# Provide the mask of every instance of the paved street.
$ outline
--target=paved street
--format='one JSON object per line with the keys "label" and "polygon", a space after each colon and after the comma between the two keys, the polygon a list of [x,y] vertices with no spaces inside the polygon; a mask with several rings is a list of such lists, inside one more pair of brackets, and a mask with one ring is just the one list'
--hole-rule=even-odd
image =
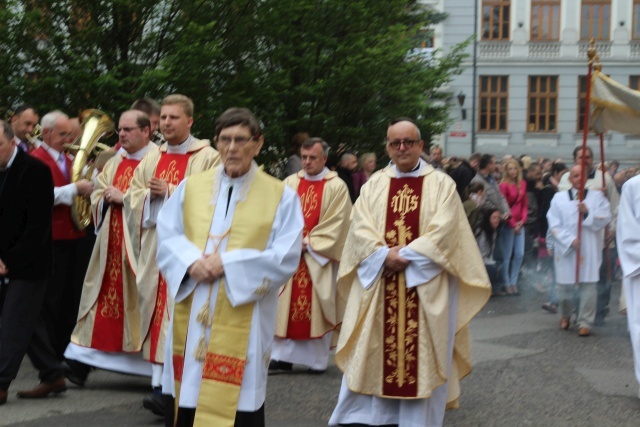
{"label": "paved street", "polygon": [[[604,427],[637,426],[640,422],[640,401],[637,397],[638,386],[633,375],[633,365],[625,318],[617,313],[619,289],[617,284],[612,298],[614,311],[607,319],[607,323],[588,338],[579,338],[575,330],[568,332],[557,329],[559,318],[540,309],[544,296],[531,287],[522,286],[522,296],[493,298],[472,323],[474,371],[462,381],[461,409],[447,412],[445,426],[545,426],[564,427],[585,426]],[[141,399],[148,390],[148,379],[126,376],[100,371],[94,372],[83,390],[71,385],[68,391],[58,397],[37,401],[20,400],[14,395],[17,390],[34,386],[38,380],[36,374],[27,360],[10,391],[9,402],[0,408],[0,425],[28,427],[37,426],[163,426],[162,421],[141,407]],[[303,372],[270,376],[266,408],[268,427],[325,427],[336,402],[341,377],[337,368],[332,365],[324,376],[312,376]]]}

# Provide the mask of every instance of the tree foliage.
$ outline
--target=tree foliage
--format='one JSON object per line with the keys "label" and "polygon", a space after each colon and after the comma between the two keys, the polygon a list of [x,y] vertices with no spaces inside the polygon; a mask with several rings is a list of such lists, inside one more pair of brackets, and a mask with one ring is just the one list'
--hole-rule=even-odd
{"label": "tree foliage", "polygon": [[7,110],[25,101],[34,104],[42,111],[60,108],[73,116],[85,108],[98,108],[114,116],[128,107],[135,98],[147,95],[159,100],[171,92],[184,93],[193,99],[196,107],[194,133],[201,137],[211,137],[214,118],[230,106],[247,106],[263,121],[268,146],[263,160],[272,165],[284,157],[290,136],[301,130],[324,138],[334,147],[344,143],[353,151],[383,151],[382,141],[388,120],[399,115],[417,118],[425,139],[444,130],[448,120],[448,108],[439,89],[460,71],[463,46],[431,58],[410,54],[421,31],[446,17],[412,0],[389,0],[381,3],[368,0],[196,0],[6,0],[6,6],[0,6],[0,78],[3,85],[0,102]]}

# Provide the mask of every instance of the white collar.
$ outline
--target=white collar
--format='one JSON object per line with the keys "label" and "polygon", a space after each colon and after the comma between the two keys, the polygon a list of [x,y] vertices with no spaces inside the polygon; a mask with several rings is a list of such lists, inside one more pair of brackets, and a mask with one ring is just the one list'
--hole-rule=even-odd
{"label": "white collar", "polygon": [[328,168],[324,167],[322,171],[316,175],[313,176],[309,175],[305,172],[304,173],[304,178],[309,181],[321,181],[326,175],[329,171]]}
{"label": "white collar", "polygon": [[49,154],[56,162],[59,160],[62,153],[59,152],[53,148],[49,146],[43,140],[42,145]]}
{"label": "white collar", "polygon": [[167,153],[170,154],[186,154],[188,151],[190,147],[191,143],[193,139],[192,135],[189,135],[187,139],[181,143],[175,146],[168,143],[167,144]]}
{"label": "white collar", "polygon": [[139,150],[133,153],[125,153],[127,159],[136,160],[140,161],[146,154],[150,147],[156,147],[154,143],[153,142],[149,142],[148,144]]}
{"label": "white collar", "polygon": [[422,169],[426,164],[424,160],[420,158],[418,162],[410,172],[405,173],[400,171],[395,164],[393,166],[395,169],[396,174],[396,178],[417,177],[419,177]]}
{"label": "white collar", "polygon": [[14,151],[12,155],[5,168],[5,170],[9,168],[10,168],[14,161],[16,156],[17,156],[18,147],[15,144],[14,146]]}

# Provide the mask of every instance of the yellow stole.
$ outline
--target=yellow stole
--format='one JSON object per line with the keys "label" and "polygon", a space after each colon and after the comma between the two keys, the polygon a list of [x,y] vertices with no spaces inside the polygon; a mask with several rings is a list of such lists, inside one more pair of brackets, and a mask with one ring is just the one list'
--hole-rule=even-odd
{"label": "yellow stole", "polygon": [[[219,285],[208,347],[203,367],[202,381],[196,411],[194,426],[234,427],[235,420],[246,359],[254,303],[232,307],[227,297],[222,276]],[[276,212],[284,190],[284,184],[262,172],[257,170],[254,180],[250,184],[245,200],[237,203],[233,218],[226,250],[247,249],[264,250],[268,242]],[[215,184],[216,168],[189,177],[186,183],[183,211],[185,236],[204,252],[213,218],[215,207],[205,195],[210,195]],[[173,353],[176,401],[176,408],[179,403],[180,389],[187,335],[193,294],[175,306],[173,336]]]}

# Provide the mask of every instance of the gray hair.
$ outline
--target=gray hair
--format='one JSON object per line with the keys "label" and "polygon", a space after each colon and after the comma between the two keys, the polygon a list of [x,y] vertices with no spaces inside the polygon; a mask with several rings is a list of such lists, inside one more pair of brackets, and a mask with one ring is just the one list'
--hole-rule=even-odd
{"label": "gray hair", "polygon": [[43,116],[40,123],[42,130],[47,129],[53,129],[56,123],[59,118],[63,118],[67,119],[69,118],[66,114],[59,110],[55,110],[50,112]]}
{"label": "gray hair", "polygon": [[322,148],[322,152],[324,157],[328,157],[328,155],[330,148],[329,144],[321,138],[317,137],[307,139],[302,145],[301,148],[309,149],[310,148],[317,144],[320,144]]}
{"label": "gray hair", "polygon": [[407,122],[411,123],[414,127],[417,134],[417,137],[418,141],[422,140],[421,133],[421,132],[415,121],[413,119],[406,117],[400,117],[393,120],[388,124],[388,128],[400,122],[406,121]]}

